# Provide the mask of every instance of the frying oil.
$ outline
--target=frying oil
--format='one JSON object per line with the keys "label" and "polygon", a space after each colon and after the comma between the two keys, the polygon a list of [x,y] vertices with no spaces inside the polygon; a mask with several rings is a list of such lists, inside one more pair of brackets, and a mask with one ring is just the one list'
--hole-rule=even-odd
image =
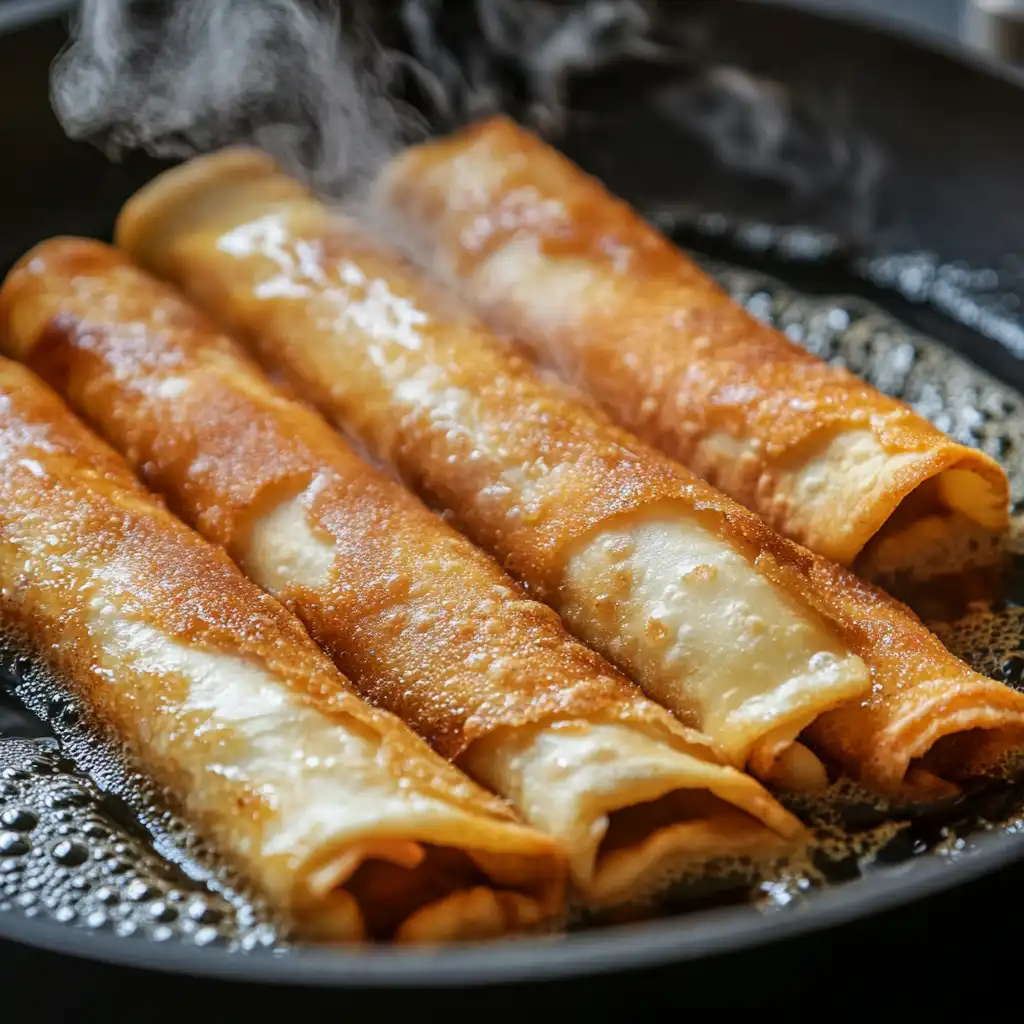
{"label": "frying oil", "polygon": [[[0,912],[13,911],[82,928],[159,941],[247,950],[277,947],[283,930],[256,893],[250,891],[175,812],[173,803],[91,722],[88,709],[63,689],[60,681],[22,656],[6,654],[0,664],[7,692],[0,719]],[[0,637],[5,652],[18,649],[15,637]]]}

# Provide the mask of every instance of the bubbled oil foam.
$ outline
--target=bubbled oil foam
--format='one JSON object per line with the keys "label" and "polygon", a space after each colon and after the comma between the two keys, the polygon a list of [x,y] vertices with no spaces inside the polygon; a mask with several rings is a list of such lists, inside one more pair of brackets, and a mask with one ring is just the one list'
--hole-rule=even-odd
{"label": "bubbled oil foam", "polygon": [[283,928],[259,898],[221,862],[194,831],[172,811],[173,806],[143,774],[133,771],[125,755],[89,722],[88,710],[65,691],[58,680],[19,654],[15,637],[0,637],[4,652],[0,660],[0,879],[0,912],[46,919],[91,932],[105,932],[157,942],[247,950],[279,947]]}

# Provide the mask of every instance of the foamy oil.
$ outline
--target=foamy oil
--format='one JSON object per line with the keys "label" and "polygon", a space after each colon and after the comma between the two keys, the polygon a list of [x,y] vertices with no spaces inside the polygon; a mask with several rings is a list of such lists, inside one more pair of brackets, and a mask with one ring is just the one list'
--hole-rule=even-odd
{"label": "foamy oil", "polygon": [[39,664],[18,652],[22,646],[16,637],[0,635],[0,675],[4,688],[0,702],[0,912],[16,912],[96,932],[104,931],[156,941],[245,950],[278,948],[287,929],[258,894],[231,869],[175,811],[173,800],[136,768],[120,745],[94,722],[87,707]]}

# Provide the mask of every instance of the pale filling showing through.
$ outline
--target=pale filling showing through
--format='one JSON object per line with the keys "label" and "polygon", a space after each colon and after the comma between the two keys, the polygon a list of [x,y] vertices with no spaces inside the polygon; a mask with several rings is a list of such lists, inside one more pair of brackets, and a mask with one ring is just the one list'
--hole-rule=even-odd
{"label": "pale filling showing through", "polygon": [[[608,314],[618,305],[619,296],[615,277],[591,261],[564,257],[552,258],[543,253],[537,236],[521,234],[498,248],[479,264],[467,282],[453,281],[447,283],[468,293],[475,304],[485,311],[510,305],[514,307],[518,324],[530,331],[534,342],[543,342],[548,332],[556,331],[579,322],[586,316]],[[559,352],[546,353],[557,363]]]}
{"label": "pale filling showing through", "polygon": [[971,567],[982,568],[998,564],[1005,555],[1006,535],[1006,508],[997,491],[980,474],[967,470],[952,468],[924,482],[904,499],[859,556],[857,565],[866,575],[875,577],[906,573],[920,578],[959,573]]}
{"label": "pale filling showing through", "polygon": [[745,791],[751,782],[731,769],[701,760],[625,724],[566,721],[491,735],[473,745],[459,764],[479,780],[509,798],[533,825],[563,841],[570,852],[570,867],[575,884],[590,902],[610,902],[637,897],[671,879],[673,873],[716,856],[777,850],[783,840],[762,823],[729,801],[729,790]]}
{"label": "pale filling showing through", "polygon": [[[563,579],[563,614],[576,633],[631,673],[651,697],[709,735],[737,767],[765,765],[756,748],[763,744],[771,752],[770,763],[791,746],[805,727],[826,711],[867,691],[870,676],[862,660],[844,650],[825,628],[802,614],[740,554],[705,528],[679,518],[639,518],[591,537],[569,560]],[[827,781],[824,770],[809,751],[800,750],[798,769],[811,772],[803,783],[817,789]]]}
{"label": "pale filling showing through", "polygon": [[[817,539],[815,545],[822,553],[847,563],[857,555],[866,533],[876,533],[861,557],[862,566],[873,574],[922,569],[956,572],[970,564],[992,564],[1001,554],[1000,534],[1006,523],[1006,508],[998,493],[983,476],[970,470],[953,467],[920,484],[913,492],[903,497],[893,514],[890,493],[898,477],[922,457],[916,453],[888,454],[869,430],[852,430],[834,436],[815,457],[779,475],[776,492],[784,498],[793,521],[807,523]],[[876,516],[866,516],[862,510],[877,510]],[[827,524],[827,538],[821,526],[815,524]]]}
{"label": "pale filling showing through", "polygon": [[310,527],[307,505],[311,493],[319,484],[315,481],[300,493],[287,498],[250,523],[248,533],[248,541],[242,560],[244,568],[265,589],[278,596],[292,586],[297,586],[321,592],[330,585],[336,556],[333,546],[316,535]]}
{"label": "pale filling showing through", "polygon": [[[628,275],[629,249],[622,249],[621,262],[613,257],[611,265],[565,256],[554,257],[544,253],[537,235],[523,234],[514,237],[483,260],[465,281],[454,277],[445,282],[469,300],[497,329],[509,331],[531,346],[538,362],[556,370],[565,383],[578,385],[585,392],[587,383],[581,377],[579,353],[571,340],[572,332],[612,320],[625,308],[633,289]],[[622,360],[628,365],[635,365],[636,356],[626,351]]]}

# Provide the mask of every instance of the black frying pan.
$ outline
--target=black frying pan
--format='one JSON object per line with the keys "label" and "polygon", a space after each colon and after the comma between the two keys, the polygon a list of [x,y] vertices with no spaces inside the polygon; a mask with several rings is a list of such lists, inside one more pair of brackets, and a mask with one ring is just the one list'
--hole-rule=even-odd
{"label": "black frying pan", "polygon": [[[1024,390],[1024,340],[1016,349],[1024,292],[1024,227],[1024,88],[1012,75],[956,52],[940,52],[867,26],[842,23],[762,2],[669,4],[682,19],[700,8],[701,44],[674,68],[618,65],[573,84],[569,133],[558,140],[570,154],[645,211],[659,214],[683,242],[709,254],[777,274],[805,292],[858,293],[881,304],[1019,390]],[[322,950],[301,950],[278,956],[158,944],[0,912],[0,939],[117,964],[234,980],[329,986],[442,986],[564,978],[693,960],[825,929],[917,901],[1003,869],[1003,878],[1022,880],[1007,867],[1024,857],[1024,839],[997,830],[976,836],[958,857],[921,856],[816,893],[797,908],[765,914],[742,905],[550,939],[419,954],[380,949],[353,956]],[[0,15],[20,23],[0,37],[0,121],[7,143],[0,165],[0,196],[5,197],[0,236],[0,272],[36,241],[59,232],[108,237],[119,205],[162,165],[141,155],[113,165],[92,147],[68,141],[50,111],[47,88],[48,65],[66,38],[59,18],[20,18],[28,5],[6,1]],[[723,63],[770,80],[798,99],[795,134],[774,157],[751,158],[739,142],[727,153],[709,142],[705,128],[716,111],[700,101],[701,75]],[[695,116],[683,124],[671,115],[674,80],[686,87]],[[895,273],[907,253],[917,253],[917,276]],[[943,275],[943,269],[961,264],[987,273]],[[31,5],[57,13],[65,3]],[[834,133],[855,144],[836,149]]]}

